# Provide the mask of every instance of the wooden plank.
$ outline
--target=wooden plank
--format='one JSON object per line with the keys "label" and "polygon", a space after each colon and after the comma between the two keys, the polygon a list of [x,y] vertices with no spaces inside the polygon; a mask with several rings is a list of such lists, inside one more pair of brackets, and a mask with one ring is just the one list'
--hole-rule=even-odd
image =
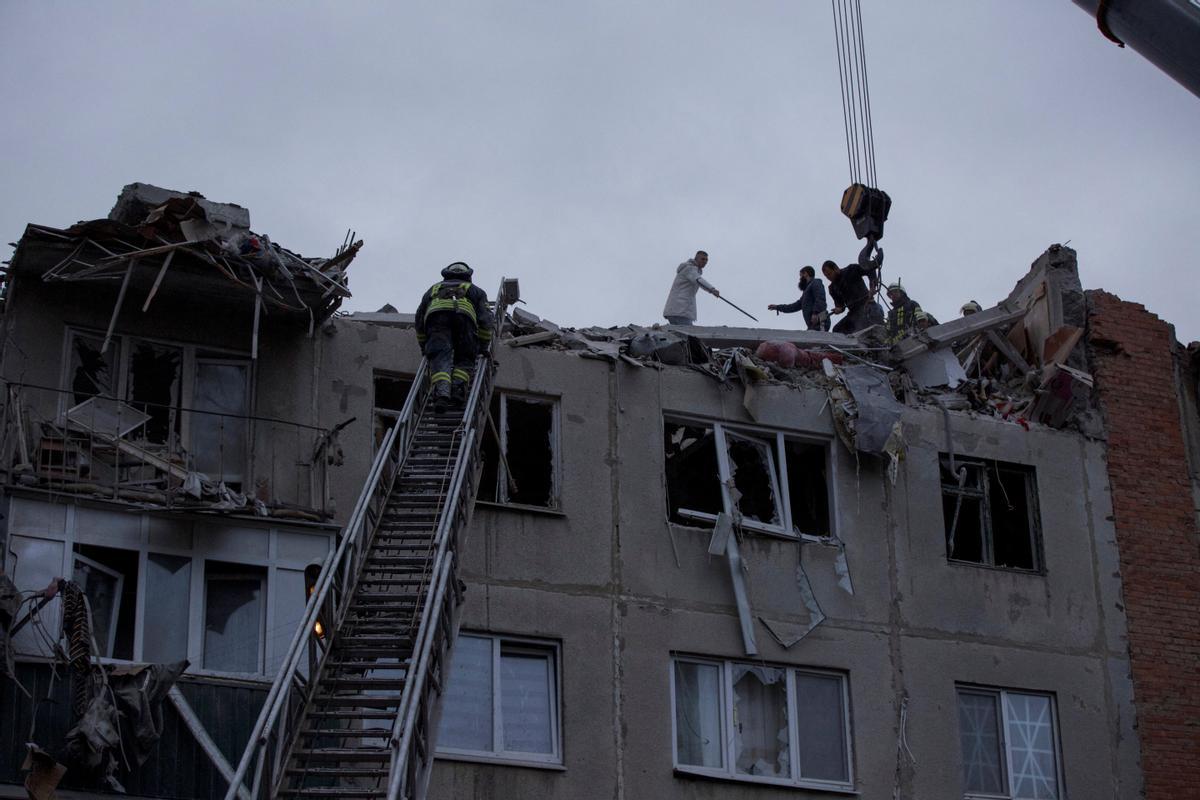
{"label": "wooden plank", "polygon": [[101,354],[105,353],[110,343],[118,316],[123,303],[133,270],[137,263],[137,259],[133,259],[128,264],[106,333],[101,349]]}
{"label": "wooden plank", "polygon": [[504,340],[505,344],[511,347],[518,347],[548,341],[558,337],[560,333],[553,331],[544,331]]}
{"label": "wooden plank", "polygon": [[1011,345],[1007,339],[1003,338],[993,330],[988,330],[985,334],[990,343],[1003,355],[1023,372],[1027,373],[1031,370],[1030,366],[1015,348]]}
{"label": "wooden plank", "polygon": [[1083,335],[1083,330],[1074,326],[1064,325],[1045,338],[1043,349],[1043,365],[1058,365],[1066,361]]}
{"label": "wooden plank", "polygon": [[136,259],[147,256],[170,252],[176,249],[194,245],[200,243],[196,241],[183,241],[185,242],[171,243],[149,248],[137,249],[132,252],[109,257],[101,260],[107,262],[119,262],[128,259]]}
{"label": "wooden plank", "polygon": [[165,274],[174,256],[176,251],[172,250],[168,254],[163,263],[156,277],[152,287],[146,299],[142,308],[143,314],[147,311],[159,288]]}

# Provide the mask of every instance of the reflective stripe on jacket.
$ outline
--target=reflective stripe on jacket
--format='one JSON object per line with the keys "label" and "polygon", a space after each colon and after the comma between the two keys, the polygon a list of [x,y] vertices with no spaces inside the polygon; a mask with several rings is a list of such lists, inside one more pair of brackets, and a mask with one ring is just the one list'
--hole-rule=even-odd
{"label": "reflective stripe on jacket", "polygon": [[467,281],[445,280],[433,285],[423,296],[416,313],[415,324],[418,342],[423,345],[426,337],[425,328],[428,317],[433,314],[445,313],[460,314],[467,318],[476,329],[476,335],[483,342],[490,341],[493,334],[494,316],[488,304],[486,292]]}

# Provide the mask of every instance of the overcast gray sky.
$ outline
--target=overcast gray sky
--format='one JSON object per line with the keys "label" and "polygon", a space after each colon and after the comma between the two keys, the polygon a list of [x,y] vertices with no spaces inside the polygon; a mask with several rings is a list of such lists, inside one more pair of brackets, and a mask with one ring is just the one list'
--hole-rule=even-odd
{"label": "overcast gray sky", "polygon": [[[837,204],[848,182],[831,10],[826,0],[658,0],[354,3],[0,2],[0,237],[14,242],[28,221],[59,226],[107,214],[122,184],[141,180],[247,206],[255,229],[304,255],[329,255],[352,226],[366,242],[351,270],[351,310],[374,310],[387,301],[407,311],[446,263],[466,259],[489,294],[503,275],[519,277],[529,310],[568,326],[657,322],[675,266],[699,247],[711,253],[708,279],[771,328],[799,325],[799,318],[767,314],[766,303],[794,301],[797,267],[831,258],[843,264],[860,246]],[[1198,340],[1196,212],[1200,181],[1200,101],[1132,51],[1111,45],[1071,0],[862,0],[879,179],[894,201],[884,240],[888,278],[902,277],[913,296],[945,322],[970,297],[988,305],[1004,296],[1047,245],[1068,240],[1078,250],[1083,283],[1140,302],[1175,325],[1181,341]],[[700,324],[749,322],[714,298],[700,294]]]}

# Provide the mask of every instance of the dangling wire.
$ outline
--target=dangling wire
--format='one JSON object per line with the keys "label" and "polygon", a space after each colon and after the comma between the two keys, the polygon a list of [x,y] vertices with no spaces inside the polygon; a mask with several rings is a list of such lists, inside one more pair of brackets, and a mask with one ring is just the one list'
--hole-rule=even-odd
{"label": "dangling wire", "polygon": [[866,66],[865,43],[862,25],[861,0],[830,0],[833,15],[848,162],[852,183],[865,183],[873,187],[878,187],[869,89]]}

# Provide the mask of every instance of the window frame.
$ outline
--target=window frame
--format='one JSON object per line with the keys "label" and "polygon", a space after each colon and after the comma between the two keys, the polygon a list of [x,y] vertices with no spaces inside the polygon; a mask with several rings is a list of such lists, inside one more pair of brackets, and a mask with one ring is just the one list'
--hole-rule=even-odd
{"label": "window frame", "polygon": [[[201,599],[200,620],[200,636],[201,640],[200,663],[201,668],[212,673],[243,674],[266,674],[268,640],[272,636],[268,624],[268,604],[270,600],[268,593],[268,581],[270,570],[260,566],[209,558],[203,558],[202,563],[203,594]],[[257,581],[261,598],[261,608],[258,621],[258,630],[259,640],[256,655],[256,671],[251,673],[239,673],[233,670],[225,670],[204,666],[209,654],[205,643],[208,629],[207,621],[210,592],[210,579],[229,581]],[[240,566],[244,571],[234,570]]]}
{"label": "window frame", "polygon": [[[103,643],[96,641],[97,648],[104,650],[100,657],[110,658],[115,646],[117,631],[123,599],[123,593],[125,574],[106,566],[95,560],[72,548],[73,555],[72,574],[72,580],[79,583],[76,577],[76,570],[80,562],[86,567],[101,573],[113,579],[115,583],[114,602],[109,617],[107,641]],[[85,592],[87,588],[81,587]]]}
{"label": "window frame", "polygon": [[[735,424],[684,414],[668,413],[663,416],[663,424],[671,424],[708,427],[713,432],[718,468],[718,479],[725,513],[734,515],[734,506],[729,490],[730,474],[729,437],[768,446],[772,483],[780,524],[774,525],[740,516],[741,528],[766,535],[794,540],[805,537],[817,537],[814,533],[796,530],[791,504],[786,446],[788,441],[821,447],[825,453],[826,486],[829,532],[829,538],[837,539],[836,512],[836,485],[837,449],[830,446],[832,439],[751,425]],[[685,518],[709,524],[715,523],[717,515],[692,509],[680,508],[674,511]],[[664,482],[667,518],[669,522],[673,512],[670,506],[670,497]],[[662,470],[665,475],[665,456]]]}
{"label": "window frame", "polygon": [[[978,469],[981,476],[980,486],[976,488],[960,488],[957,484],[948,482],[943,474],[943,461],[948,461],[949,453],[938,453],[939,488],[942,498],[974,499],[980,501],[981,517],[981,545],[983,560],[979,561],[954,557],[950,548],[949,529],[952,520],[945,518],[945,510],[943,505],[943,537],[945,541],[947,563],[1032,574],[1046,574],[1036,465],[1003,462],[998,459],[955,455],[955,463]],[[1012,467],[1019,467],[1024,481],[1028,531],[1033,567],[1010,566],[997,564],[992,515],[991,478],[994,471],[998,480],[1001,472],[1007,468],[1013,473]]]}
{"label": "window frame", "polygon": [[[563,514],[562,488],[561,397],[501,389],[496,389],[495,394],[499,404],[499,419],[494,420],[499,440],[498,451],[504,458],[497,456],[495,500],[478,500],[479,504],[517,510],[556,514]],[[510,396],[524,403],[549,406],[551,413],[550,446],[552,451],[550,504],[546,506],[514,502],[509,498],[507,466],[508,444],[507,402]],[[489,423],[485,424],[489,429],[482,432],[485,437],[494,437]]]}
{"label": "window frame", "polygon": [[[117,347],[113,379],[113,399],[130,404],[130,360],[137,343],[142,342],[161,348],[174,348],[181,351],[177,393],[172,410],[172,429],[177,428],[178,440],[191,452],[193,448],[193,419],[197,371],[199,362],[236,364],[246,367],[246,463],[239,467],[240,475],[217,476],[228,482],[244,481],[253,460],[255,437],[254,413],[256,401],[256,363],[248,352],[153,337],[128,334],[113,334],[111,347]],[[104,332],[81,326],[65,325],[59,384],[62,388],[58,401],[58,417],[60,424],[65,422],[67,410],[74,406],[71,367],[74,340],[78,335],[103,341]]]}
{"label": "window frame", "polygon": [[[1051,737],[1055,767],[1058,800],[1065,800],[1067,794],[1065,790],[1061,736],[1056,694],[1048,691],[1014,689],[965,683],[955,683],[956,714],[961,696],[965,694],[969,695],[994,697],[998,705],[997,712],[1000,741],[1000,752],[1005,763],[1001,764],[1001,776],[1004,782],[1004,792],[1000,794],[970,791],[963,785],[962,795],[965,800],[1018,800],[1013,796],[1012,750],[1008,732],[1009,717],[1007,700],[1009,696],[1025,696],[1043,698],[1048,701],[1051,718]],[[963,770],[965,766],[962,750],[962,733],[960,721],[958,733],[960,782],[965,785]]]}
{"label": "window frame", "polygon": [[[843,793],[856,793],[856,783],[849,673],[834,669],[787,664],[775,664],[698,656],[680,653],[671,655],[669,671],[672,763],[676,775],[694,775],[723,780]],[[732,727],[734,700],[732,668],[736,665],[784,670],[786,680],[789,760],[794,774],[788,778],[753,775],[737,772],[734,750],[736,734]],[[803,778],[800,774],[798,708],[796,678],[798,674],[837,678],[840,682],[847,782]],[[681,663],[718,667],[720,671],[720,712],[722,769],[680,763],[678,750],[676,664]]]}
{"label": "window frame", "polygon": [[[552,769],[565,769],[563,753],[562,708],[563,691],[561,642],[521,636],[461,630],[455,640],[466,637],[489,640],[492,648],[492,683],[491,687],[492,715],[492,751],[451,748],[437,743],[434,756],[439,759]],[[550,706],[550,731],[553,753],[545,754],[503,750],[499,745],[503,740],[503,726],[501,682],[501,662],[506,646],[510,649],[522,650],[549,656],[552,662],[549,674],[553,682]],[[450,685],[447,677],[447,691]]]}
{"label": "window frame", "polygon": [[[137,553],[136,595],[131,600],[134,617],[132,660],[103,657],[99,661],[108,664],[144,663],[146,608],[154,600],[148,596],[148,563],[151,554],[187,558],[190,564],[186,626],[188,674],[193,676],[231,678],[262,683],[272,681],[296,628],[280,621],[301,616],[308,597],[302,595],[288,602],[286,573],[301,572],[313,562],[313,555],[282,555],[287,536],[295,534],[325,539],[326,554],[337,546],[335,531],[327,526],[236,525],[215,527],[208,519],[182,519],[177,515],[139,515],[136,532],[112,533],[86,516],[93,509],[110,514],[117,513],[94,504],[74,503],[61,505],[15,495],[9,500],[9,530],[0,559],[9,575],[17,574],[18,560],[14,545],[37,542],[61,546],[57,564],[43,576],[17,575],[23,589],[31,579],[41,589],[50,575],[73,574],[74,561],[83,555],[74,549],[80,544]],[[203,647],[207,588],[205,563],[212,561],[266,570],[264,653],[257,674],[203,668]],[[189,547],[153,540],[151,517],[192,524]],[[64,525],[45,529],[26,527],[25,516],[44,508],[61,508]],[[19,661],[40,661],[51,656],[42,647],[32,651],[23,646],[15,654]],[[43,614],[52,636],[60,632],[61,615],[53,603]],[[245,530],[253,529],[260,538],[261,554],[245,552]]]}

